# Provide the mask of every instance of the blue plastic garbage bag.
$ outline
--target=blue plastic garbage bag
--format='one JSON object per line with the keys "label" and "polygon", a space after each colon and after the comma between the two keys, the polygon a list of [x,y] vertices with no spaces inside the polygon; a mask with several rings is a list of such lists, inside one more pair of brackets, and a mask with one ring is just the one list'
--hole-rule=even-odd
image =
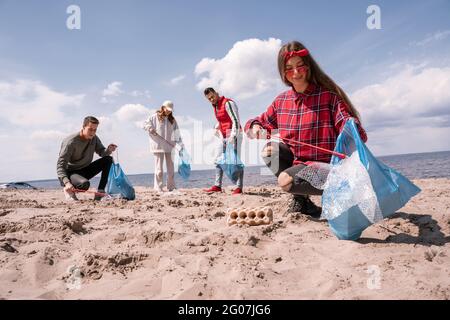
{"label": "blue plastic garbage bag", "polygon": [[236,147],[237,141],[235,144],[231,143],[225,143],[226,145],[225,149],[222,155],[218,160],[216,164],[221,167],[224,172],[231,181],[235,184],[242,173],[244,169],[244,165],[238,156]]}
{"label": "blue plastic garbage bag", "polygon": [[350,240],[357,240],[368,226],[392,215],[406,204],[410,199],[421,191],[416,185],[398,172],[376,159],[361,139],[356,125],[353,119],[349,119],[337,140],[335,151],[346,154],[349,158],[343,159],[333,156],[331,160],[331,169],[326,181],[322,198],[322,218],[328,219],[329,225],[332,231],[339,239]]}
{"label": "blue plastic garbage bag", "polygon": [[179,156],[178,171],[179,175],[185,180],[189,179],[191,173],[190,158],[189,154],[187,152],[183,147],[179,152]]}
{"label": "blue plastic garbage bag", "polygon": [[122,198],[129,200],[135,200],[135,191],[132,185],[127,177],[123,171],[119,163],[112,163],[108,177],[108,181],[106,191],[110,195],[115,196],[119,196]]}

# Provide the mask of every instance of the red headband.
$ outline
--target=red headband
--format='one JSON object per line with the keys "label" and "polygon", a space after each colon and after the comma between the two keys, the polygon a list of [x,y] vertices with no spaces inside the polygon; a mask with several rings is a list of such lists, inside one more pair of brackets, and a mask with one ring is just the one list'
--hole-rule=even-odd
{"label": "red headband", "polygon": [[309,53],[307,49],[301,49],[303,50],[295,51],[285,52],[284,55],[284,59],[286,63],[291,57],[298,56],[303,57],[308,55]]}

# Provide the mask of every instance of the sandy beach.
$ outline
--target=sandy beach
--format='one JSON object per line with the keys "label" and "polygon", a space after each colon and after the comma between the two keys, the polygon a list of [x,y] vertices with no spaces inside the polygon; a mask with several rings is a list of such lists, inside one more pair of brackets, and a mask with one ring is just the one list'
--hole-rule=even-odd
{"label": "sandy beach", "polygon": [[[94,202],[91,194],[81,194],[79,203],[65,203],[62,190],[0,190],[0,299],[450,299],[450,179],[445,179],[413,180],[423,191],[391,218],[367,229],[358,241],[339,241],[330,231],[326,222],[300,215],[294,216],[284,214],[289,196],[274,186],[258,187],[246,187],[244,196],[231,196],[228,189],[222,194],[206,195],[199,189],[179,190],[174,194],[158,194],[149,188],[138,187],[136,201],[114,200]],[[270,206],[274,213],[274,224],[263,226],[227,226],[226,213],[230,207]],[[316,203],[320,203],[320,197],[312,197]]]}

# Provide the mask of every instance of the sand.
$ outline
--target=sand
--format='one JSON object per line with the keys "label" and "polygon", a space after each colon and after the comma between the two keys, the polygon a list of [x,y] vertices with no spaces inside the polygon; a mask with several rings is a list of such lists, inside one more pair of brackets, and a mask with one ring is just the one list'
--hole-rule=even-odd
{"label": "sand", "polygon": [[[61,190],[0,190],[0,299],[450,299],[450,180],[446,179],[414,180],[423,191],[391,218],[367,229],[358,241],[337,241],[325,222],[301,215],[285,215],[286,206],[289,196],[274,186],[258,187],[247,187],[243,196],[231,196],[229,190],[222,194],[206,195],[198,189],[180,190],[174,194],[160,195],[147,188],[136,188],[138,200],[129,202],[121,200],[94,202],[91,195],[82,194],[78,203],[66,203]],[[237,207],[270,206],[274,213],[274,224],[257,226],[228,226],[226,222],[227,208]],[[321,198],[312,197],[317,204]]]}

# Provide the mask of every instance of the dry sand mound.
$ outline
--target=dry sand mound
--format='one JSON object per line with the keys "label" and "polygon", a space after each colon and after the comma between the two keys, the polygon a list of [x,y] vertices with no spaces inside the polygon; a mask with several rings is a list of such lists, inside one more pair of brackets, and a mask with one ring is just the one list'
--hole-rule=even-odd
{"label": "dry sand mound", "polygon": [[[358,241],[338,241],[325,223],[302,215],[285,215],[289,195],[274,187],[247,187],[243,196],[231,196],[230,192],[219,194],[207,195],[197,189],[179,190],[181,194],[158,194],[147,188],[137,188],[137,200],[129,202],[121,200],[95,202],[86,194],[80,195],[81,202],[66,204],[60,190],[41,191],[0,190],[0,299],[7,299],[234,299],[450,299],[450,195],[450,181],[445,179],[414,181],[424,190],[390,219],[367,229]],[[226,226],[226,213],[229,207],[270,206],[274,213],[274,224],[263,226]],[[321,198],[315,197],[314,202],[319,203]]]}

